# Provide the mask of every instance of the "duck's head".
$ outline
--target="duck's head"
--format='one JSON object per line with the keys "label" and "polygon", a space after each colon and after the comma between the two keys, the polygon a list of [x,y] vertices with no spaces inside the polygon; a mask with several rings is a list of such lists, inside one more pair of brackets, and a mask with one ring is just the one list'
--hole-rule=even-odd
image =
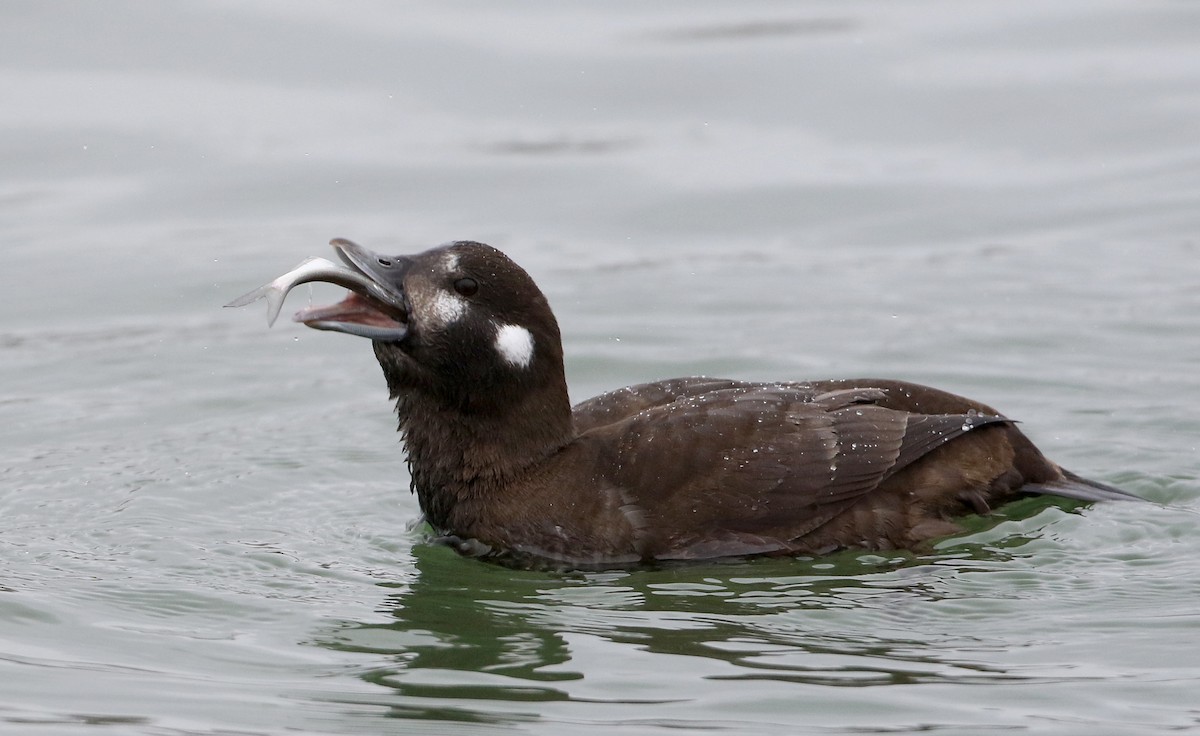
{"label": "duck's head", "polygon": [[527,272],[494,247],[472,241],[456,241],[413,255],[382,256],[345,239],[335,239],[331,243],[346,268],[322,259],[310,259],[283,276],[227,305],[238,307],[264,297],[269,301],[269,322],[273,322],[287,293],[301,282],[324,281],[345,286],[351,293],[337,304],[305,308],[292,318],[315,329],[335,331],[371,339],[391,391],[396,397],[412,391],[427,393],[458,408],[470,409],[475,404],[494,404],[549,382],[562,383],[562,351],[558,325],[546,299]]}

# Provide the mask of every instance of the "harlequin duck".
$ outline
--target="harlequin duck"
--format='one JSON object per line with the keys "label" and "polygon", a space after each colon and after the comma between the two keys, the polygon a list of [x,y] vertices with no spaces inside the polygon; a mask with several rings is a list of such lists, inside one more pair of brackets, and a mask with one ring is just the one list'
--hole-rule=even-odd
{"label": "harlequin duck", "polygon": [[414,490],[428,524],[463,553],[497,558],[542,560],[565,566],[625,565],[653,561],[760,555],[816,555],[842,548],[905,549],[960,530],[953,517],[987,511],[1021,494],[1049,494],[1084,500],[1132,498],[1127,492],[1071,474],[1049,460],[1007,419],[986,405],[920,384],[878,379],[764,382],[692,377],[629,386],[570,406],[559,329],[547,300],[526,272],[496,248],[472,241],[456,241],[412,256],[382,256],[340,238],[331,243],[347,267],[315,258],[227,306],[240,306],[266,296],[272,323],[288,291],[299,283],[327,280],[351,291],[340,304],[304,309],[293,318],[311,327],[370,338],[397,410]]}

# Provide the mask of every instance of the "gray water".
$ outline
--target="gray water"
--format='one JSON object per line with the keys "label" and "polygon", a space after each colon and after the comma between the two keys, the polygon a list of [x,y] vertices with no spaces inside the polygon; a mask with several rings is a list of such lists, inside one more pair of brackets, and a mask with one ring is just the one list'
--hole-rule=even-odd
{"label": "gray water", "polygon": [[[558,2],[498,3],[116,2],[9,2],[0,6],[0,418],[0,731],[23,734],[734,733],[1150,734],[1200,730],[1200,419],[1200,5],[1184,2]],[[769,379],[872,375],[927,382],[999,406],[1064,466],[1148,497],[1150,505],[1021,501],[925,553],[839,554],[826,559],[720,562],[652,571],[526,572],[493,567],[424,543],[382,379],[366,341],[281,322],[268,331],[260,309],[221,310],[226,301],[327,249],[330,237],[349,237],[382,252],[412,252],[451,239],[478,238],[506,250],[543,285],[562,323],[573,399],[647,379],[696,374]],[[315,286],[316,302],[340,290]]]}

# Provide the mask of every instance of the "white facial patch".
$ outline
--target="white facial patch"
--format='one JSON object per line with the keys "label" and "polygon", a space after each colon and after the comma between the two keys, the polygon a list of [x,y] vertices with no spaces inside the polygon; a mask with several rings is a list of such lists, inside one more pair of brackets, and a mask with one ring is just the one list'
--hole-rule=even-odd
{"label": "white facial patch", "polygon": [[459,320],[465,313],[468,307],[466,300],[453,293],[438,289],[429,306],[431,318],[443,326],[450,325]]}
{"label": "white facial patch", "polygon": [[443,257],[442,268],[444,272],[452,274],[458,271],[458,254],[452,251],[447,251]]}
{"label": "white facial patch", "polygon": [[534,340],[532,335],[526,328],[508,324],[497,325],[494,347],[504,360],[515,367],[526,368],[530,365],[534,352]]}

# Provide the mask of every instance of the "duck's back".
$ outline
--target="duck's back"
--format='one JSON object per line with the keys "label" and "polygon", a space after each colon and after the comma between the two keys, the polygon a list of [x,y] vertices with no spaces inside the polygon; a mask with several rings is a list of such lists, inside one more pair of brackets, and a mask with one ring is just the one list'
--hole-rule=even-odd
{"label": "duck's back", "polygon": [[703,378],[685,378],[633,386],[599,396],[574,407],[574,419],[581,441],[592,445],[605,482],[620,493],[627,515],[638,525],[639,553],[645,558],[688,558],[771,553],[818,553],[850,546],[880,549],[912,546],[959,529],[950,519],[965,512],[983,512],[1023,491],[1059,492],[1054,486],[1075,482],[1044,457],[1009,421],[989,407],[946,392],[906,382],[862,379],[790,383],[761,383]]}

